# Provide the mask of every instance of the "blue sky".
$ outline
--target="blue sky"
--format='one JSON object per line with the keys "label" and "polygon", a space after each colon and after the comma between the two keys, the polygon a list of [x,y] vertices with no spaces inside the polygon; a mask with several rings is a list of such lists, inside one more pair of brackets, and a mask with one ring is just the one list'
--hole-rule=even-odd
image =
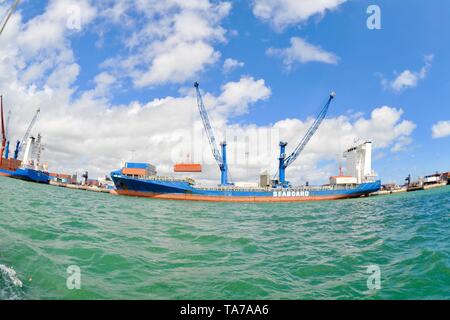
{"label": "blue sky", "polygon": [[[339,94],[328,115],[331,120],[345,115],[352,125],[360,118],[370,120],[372,111],[383,106],[403,111],[398,122],[409,121],[411,127],[398,136],[385,139],[375,151],[374,168],[385,182],[393,180],[400,182],[410,173],[414,176],[448,170],[450,113],[450,35],[450,3],[444,0],[426,1],[371,1],[343,0],[329,1],[329,6],[304,14],[309,8],[288,0],[232,1],[226,11],[225,1],[194,0],[190,2],[210,5],[211,19],[217,20],[209,26],[218,33],[200,39],[216,52],[204,60],[201,67],[176,78],[177,70],[160,84],[151,74],[148,82],[139,86],[134,83],[136,70],[142,71],[141,78],[156,70],[145,70],[158,58],[157,54],[146,56],[144,52],[158,41],[163,42],[168,35],[164,34],[143,41],[145,34],[141,34],[133,48],[129,46],[131,37],[153,24],[158,28],[161,21],[182,9],[178,7],[162,8],[159,17],[148,17],[148,13],[138,8],[138,0],[127,9],[120,11],[116,22],[106,10],[121,2],[108,0],[93,2],[85,0],[81,12],[82,29],[77,31],[67,30],[48,46],[52,49],[38,48],[23,60],[27,67],[35,64],[38,55],[50,60],[62,52],[69,52],[74,56],[60,65],[78,66],[79,71],[64,88],[51,88],[64,93],[60,102],[70,108],[72,122],[83,111],[76,106],[82,102],[93,106],[89,111],[102,110],[121,108],[128,110],[134,103],[142,107],[152,102],[169,97],[183,100],[194,79],[198,79],[206,93],[211,95],[211,108],[220,108],[220,100],[229,109],[236,108],[230,102],[220,98],[227,83],[238,83],[244,77],[264,81],[264,87],[270,89],[270,94],[260,95],[256,92],[246,97],[235,98],[243,105],[243,112],[224,112],[213,115],[218,125],[269,127],[287,119],[298,119],[302,122],[317,113],[332,89]],[[86,140],[94,138],[80,135],[79,155],[72,156],[53,138],[49,143],[49,162],[59,170],[80,170],[88,165],[95,173],[114,165],[99,155],[86,160],[80,149],[87,148]],[[17,34],[29,32],[28,24],[37,18],[54,20],[49,12],[53,1],[23,1],[18,13],[23,21],[11,21],[18,27]],[[307,62],[291,57],[290,63],[283,63],[283,52],[290,47],[292,38],[297,38],[317,50]],[[312,163],[294,170],[316,170],[322,172],[322,177],[311,177],[313,181],[326,182],[326,174],[333,173],[338,163],[330,157],[317,156]],[[102,73],[108,73],[114,79],[102,93],[87,102],[81,97],[98,86],[95,78]],[[368,16],[366,12],[368,5],[378,5],[381,10],[381,30],[369,30],[366,25]],[[36,85],[38,91],[44,92],[51,74],[59,67],[55,65],[46,69],[41,79],[32,79],[23,83],[24,88]],[[149,59],[132,70],[116,68],[120,61],[132,57]],[[405,72],[415,78],[414,83],[396,87],[393,82]],[[228,58],[243,64],[230,72],[223,72],[223,63]],[[257,2],[273,6],[267,16],[256,11]],[[301,137],[301,131],[288,133],[292,148]],[[438,138],[432,136],[432,126],[444,121]],[[321,52],[337,60],[330,63],[316,57]],[[58,131],[54,128],[46,133],[51,139]],[[13,88],[3,87],[3,92],[13,94]],[[21,55],[23,44],[18,40],[19,52],[16,57]],[[402,145],[395,152],[392,147],[399,141]],[[167,160],[159,159],[160,165],[171,165]],[[93,9],[88,18],[84,17],[88,7]],[[51,101],[47,101],[48,105],[59,103],[53,96]],[[21,68],[16,75],[19,79],[26,68]],[[205,175],[217,175],[214,168]],[[157,156],[150,152],[145,154],[157,160]],[[64,0],[68,6],[78,3]],[[297,11],[290,15],[282,10]],[[104,64],[110,59],[115,59],[112,64]],[[39,128],[45,132],[50,125]],[[65,44],[60,49],[57,41]],[[126,157],[121,153],[116,160]],[[61,109],[54,114],[63,115]],[[222,4],[223,12],[217,12]],[[301,57],[305,52],[297,52]]]}

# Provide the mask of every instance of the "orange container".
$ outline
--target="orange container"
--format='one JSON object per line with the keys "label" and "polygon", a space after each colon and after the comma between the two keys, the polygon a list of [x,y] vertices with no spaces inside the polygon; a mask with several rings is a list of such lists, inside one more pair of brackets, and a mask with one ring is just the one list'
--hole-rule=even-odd
{"label": "orange container", "polygon": [[147,176],[148,174],[148,170],[144,169],[134,168],[123,168],[122,170],[122,174],[127,175],[143,176]]}
{"label": "orange container", "polygon": [[2,158],[1,164],[0,168],[6,170],[15,171],[21,164],[21,160],[9,159]]}
{"label": "orange container", "polygon": [[52,177],[57,178],[64,179],[68,180],[72,178],[72,176],[67,174],[57,173],[50,173],[49,175]]}
{"label": "orange container", "polygon": [[176,164],[174,167],[174,172],[202,172],[202,168],[201,164]]}

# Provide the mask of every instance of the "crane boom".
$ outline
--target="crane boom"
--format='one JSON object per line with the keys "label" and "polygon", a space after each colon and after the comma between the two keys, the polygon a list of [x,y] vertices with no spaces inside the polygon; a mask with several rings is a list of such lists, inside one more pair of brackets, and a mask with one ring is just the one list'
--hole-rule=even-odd
{"label": "crane boom", "polygon": [[316,132],[323,121],[327,114],[332,100],[335,98],[336,94],[332,91],[327,102],[318,115],[314,122],[300,142],[291,154],[287,158],[285,154],[285,149],[288,143],[284,142],[280,142],[280,147],[279,170],[279,184],[286,188],[289,185],[285,180],[285,169],[288,167],[297,159]]}
{"label": "crane boom", "polygon": [[17,156],[19,155],[24,145],[26,144],[32,130],[36,122],[38,116],[40,112],[40,108],[38,108],[27,130],[20,144],[18,145],[18,149],[16,150],[17,154]]}
{"label": "crane boom", "polygon": [[194,85],[196,89],[197,97],[197,102],[199,110],[200,115],[205,128],[210,146],[214,157],[219,166],[223,165],[222,164],[222,157],[218,148],[217,141],[214,134],[209,118],[208,114],[204,105],[203,99],[199,88],[199,84],[197,81]]}
{"label": "crane boom", "polygon": [[226,142],[223,142],[220,144],[222,148],[222,152],[220,152],[218,146],[217,141],[214,134],[208,114],[205,107],[201,93],[199,87],[199,83],[195,82],[194,86],[196,90],[197,99],[197,103],[202,121],[203,122],[210,146],[214,157],[220,169],[221,173],[221,186],[226,186],[232,184],[228,182],[228,168],[226,154]]}
{"label": "crane boom", "polygon": [[6,17],[2,21],[2,23],[0,31],[0,35],[2,34],[8,22],[12,15],[15,11],[20,2],[20,0],[16,0],[14,4],[12,5],[7,13]]}

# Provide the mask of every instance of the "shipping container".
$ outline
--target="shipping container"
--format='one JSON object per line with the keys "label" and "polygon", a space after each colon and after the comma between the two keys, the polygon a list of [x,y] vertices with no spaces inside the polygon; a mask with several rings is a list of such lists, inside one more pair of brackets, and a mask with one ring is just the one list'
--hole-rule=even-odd
{"label": "shipping container", "polygon": [[72,177],[72,176],[67,174],[55,173],[49,173],[50,177],[64,179],[68,180],[73,178]]}
{"label": "shipping container", "polygon": [[201,164],[175,164],[174,167],[174,172],[202,172],[202,168]]}
{"label": "shipping container", "polygon": [[333,176],[335,177],[330,177],[330,184],[333,185],[338,185],[353,184],[357,184],[357,178],[349,176]]}
{"label": "shipping container", "polygon": [[134,163],[128,162],[126,163],[125,164],[125,168],[136,169],[148,169],[152,166],[150,164],[146,163]]}
{"label": "shipping container", "polygon": [[21,166],[21,162],[20,160],[12,159],[8,159],[2,158],[0,169],[14,171]]}
{"label": "shipping container", "polygon": [[149,171],[147,169],[135,168],[123,168],[122,170],[122,174],[124,175],[141,176],[147,176],[149,175]]}

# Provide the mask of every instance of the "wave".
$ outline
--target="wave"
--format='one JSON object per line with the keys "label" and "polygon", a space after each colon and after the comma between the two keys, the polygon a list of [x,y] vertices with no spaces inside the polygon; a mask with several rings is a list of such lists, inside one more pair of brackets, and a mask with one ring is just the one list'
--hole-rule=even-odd
{"label": "wave", "polygon": [[20,299],[21,294],[20,290],[23,286],[22,281],[18,277],[16,271],[12,267],[8,267],[0,263],[0,300],[15,300]]}

